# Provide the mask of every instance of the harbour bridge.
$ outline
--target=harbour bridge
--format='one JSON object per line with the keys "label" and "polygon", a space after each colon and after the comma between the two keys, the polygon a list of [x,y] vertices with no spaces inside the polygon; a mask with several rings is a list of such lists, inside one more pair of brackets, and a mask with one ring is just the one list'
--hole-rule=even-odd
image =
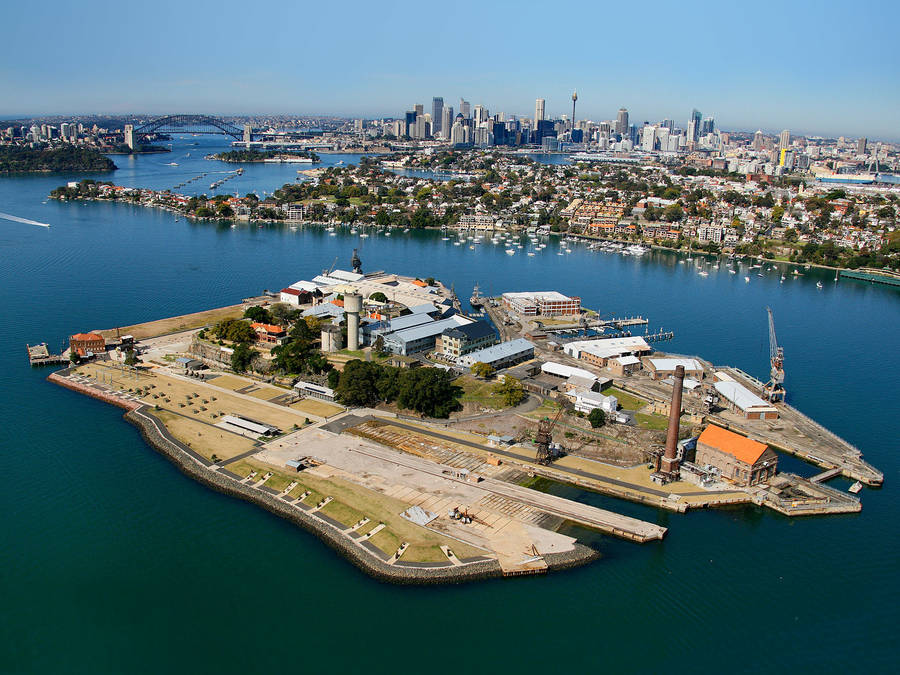
{"label": "harbour bridge", "polygon": [[211,116],[199,115],[180,114],[167,116],[154,120],[133,129],[134,138],[141,138],[156,133],[170,133],[187,132],[199,134],[224,134],[232,137],[237,140],[241,140],[243,136],[243,130],[223,120]]}

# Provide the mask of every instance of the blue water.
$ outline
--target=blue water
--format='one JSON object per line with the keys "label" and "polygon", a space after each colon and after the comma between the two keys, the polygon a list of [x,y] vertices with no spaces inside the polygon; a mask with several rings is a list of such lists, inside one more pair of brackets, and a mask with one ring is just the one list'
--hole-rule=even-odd
{"label": "blue water", "polygon": [[[0,496],[0,672],[143,672],[296,669],[336,672],[413,672],[450,668],[464,672],[559,672],[562,668],[603,672],[888,672],[899,655],[893,635],[898,597],[897,483],[900,394],[896,385],[900,292],[845,280],[814,270],[781,283],[777,272],[729,274],[724,265],[704,277],[674,254],[658,252],[637,258],[588,251],[579,245],[560,257],[555,239],[535,257],[504,254],[505,245],[454,246],[434,233],[330,237],[318,228],[194,225],[164,212],[121,204],[44,203],[51,188],[81,175],[0,177],[0,211],[53,224],[47,229],[0,220],[0,274],[5,319],[0,326],[0,473],[5,480]],[[665,347],[766,376],[768,352],[765,306],[772,306],[786,357],[790,402],[863,449],[868,459],[885,472],[885,488],[862,491],[863,513],[836,518],[788,519],[760,509],[705,511],[676,515],[560,486],[557,491],[670,527],[665,542],[640,546],[602,537],[603,561],[568,573],[455,587],[412,589],[384,585],[366,578],[311,536],[253,506],[219,495],[189,480],[147,447],[116,409],[45,383],[47,372],[28,368],[23,344],[44,340],[58,348],[71,332],[126,324],[222,305],[317,274],[337,256],[345,267],[355,246],[366,268],[440,278],[465,298],[477,281],[483,293],[551,288],[578,295],[602,315],[642,314],[677,337]],[[104,180],[160,188],[221,164],[201,159],[222,141],[188,137],[173,154],[115,159],[122,168]],[[222,186],[232,192],[270,192],[295,176],[298,165],[249,165],[243,176]]]}

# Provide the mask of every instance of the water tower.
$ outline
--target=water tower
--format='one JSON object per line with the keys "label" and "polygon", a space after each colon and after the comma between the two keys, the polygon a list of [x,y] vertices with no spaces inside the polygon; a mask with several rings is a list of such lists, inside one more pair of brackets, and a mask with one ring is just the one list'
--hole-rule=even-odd
{"label": "water tower", "polygon": [[354,351],[359,349],[359,337],[360,315],[362,308],[362,296],[355,293],[344,294],[344,311],[347,318],[347,349]]}

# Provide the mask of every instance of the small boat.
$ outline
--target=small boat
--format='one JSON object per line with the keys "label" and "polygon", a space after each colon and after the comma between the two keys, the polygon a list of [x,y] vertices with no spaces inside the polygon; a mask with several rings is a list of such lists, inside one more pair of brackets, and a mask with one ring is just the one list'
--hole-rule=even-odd
{"label": "small boat", "polygon": [[737,272],[737,271],[733,269],[729,269],[729,273],[734,274],[738,273]]}
{"label": "small boat", "polygon": [[452,244],[455,246],[460,246],[461,244],[461,242],[459,241],[457,241]]}
{"label": "small boat", "polygon": [[822,289],[823,287],[823,285],[821,281],[818,281],[816,284],[817,288]]}
{"label": "small boat", "polygon": [[707,277],[709,273],[704,270],[702,270],[697,274],[700,276]]}
{"label": "small boat", "polygon": [[535,256],[535,253],[533,252],[529,252],[528,251],[527,256],[531,257]]}
{"label": "small boat", "polygon": [[745,282],[750,282],[750,278],[749,276],[745,276],[745,278],[744,276]]}
{"label": "small boat", "polygon": [[863,487],[861,481],[857,481],[847,489],[851,494],[856,494],[860,492],[862,488]]}
{"label": "small boat", "polygon": [[171,162],[166,164],[169,166],[178,166],[178,163],[174,162]]}
{"label": "small boat", "polygon": [[441,241],[449,241],[449,237],[442,237]]}
{"label": "small boat", "polygon": [[506,249],[505,252],[508,255],[513,255],[516,253],[515,249],[514,249],[508,248],[510,249]]}

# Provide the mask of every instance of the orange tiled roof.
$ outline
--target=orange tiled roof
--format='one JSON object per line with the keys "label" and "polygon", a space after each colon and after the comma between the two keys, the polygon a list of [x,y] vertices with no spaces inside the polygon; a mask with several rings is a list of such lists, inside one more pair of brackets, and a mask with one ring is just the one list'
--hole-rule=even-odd
{"label": "orange tiled roof", "polygon": [[94,333],[79,333],[71,336],[69,340],[82,341],[102,341],[103,337],[98,334]]}
{"label": "orange tiled roof", "polygon": [[709,425],[699,436],[698,441],[732,455],[739,460],[749,465],[753,465],[767,449],[767,445],[714,425]]}

